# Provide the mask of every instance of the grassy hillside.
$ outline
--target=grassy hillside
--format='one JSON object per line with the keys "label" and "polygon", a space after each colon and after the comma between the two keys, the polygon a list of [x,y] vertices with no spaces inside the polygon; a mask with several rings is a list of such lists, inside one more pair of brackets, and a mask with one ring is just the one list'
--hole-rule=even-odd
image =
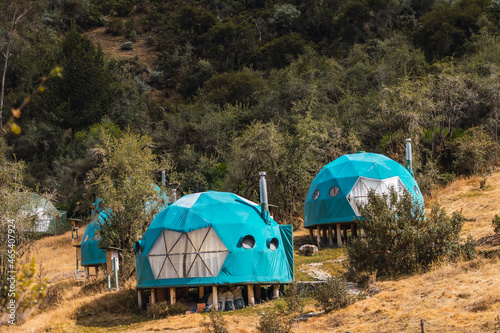
{"label": "grassy hillside", "polygon": [[[430,271],[422,274],[377,282],[381,292],[344,309],[294,324],[294,332],[418,332],[423,318],[428,332],[497,332],[494,325],[500,325],[495,319],[500,313],[500,258],[488,259],[480,256],[476,261],[436,264]],[[151,320],[135,309],[136,295],[133,289],[134,280],[119,292],[103,292],[104,280],[85,285],[82,281],[74,281],[71,275],[74,269],[74,250],[71,245],[71,234],[67,233],[59,236],[49,237],[38,241],[33,252],[38,264],[42,263],[52,287],[60,290],[60,294],[47,299],[54,304],[37,313],[21,326],[7,329],[8,332],[40,332],[48,330],[55,332],[108,332],[112,331],[139,332],[153,331],[158,332],[202,332],[201,324],[209,319],[206,314],[181,315],[164,319]],[[500,194],[500,170],[487,177],[485,188],[479,191],[479,178],[460,179],[445,188],[435,192],[426,202],[429,207],[436,201],[446,207],[449,214],[454,210],[461,210],[467,219],[464,229],[464,236],[470,233],[476,239],[493,234],[491,219],[498,213]],[[280,300],[251,308],[224,314],[231,332],[256,332],[261,313],[268,310]],[[321,250],[315,260],[335,262],[344,255],[341,250]],[[301,258],[296,255],[297,272],[304,265],[311,263],[311,258]],[[295,245],[307,241],[306,232],[300,231],[295,234]],[[497,250],[500,244],[489,244],[478,247],[480,251]],[[340,264],[330,264],[323,268],[334,275]],[[313,302],[309,302],[305,311],[318,311]],[[307,278],[303,273],[298,275],[301,279]]]}

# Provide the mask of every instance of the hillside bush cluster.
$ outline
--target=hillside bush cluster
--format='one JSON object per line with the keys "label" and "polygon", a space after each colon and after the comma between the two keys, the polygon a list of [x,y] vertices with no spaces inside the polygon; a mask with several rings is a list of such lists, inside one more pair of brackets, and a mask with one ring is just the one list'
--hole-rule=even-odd
{"label": "hillside bush cluster", "polygon": [[415,201],[410,193],[397,193],[393,188],[389,194],[378,195],[372,190],[368,195],[367,203],[360,207],[360,212],[364,219],[357,220],[357,227],[362,230],[363,236],[353,240],[347,244],[347,252],[349,263],[356,272],[370,272],[377,271],[380,276],[404,274],[410,274],[429,267],[434,263],[441,260],[471,259],[475,257],[475,242],[471,237],[464,241],[459,237],[465,220],[460,212],[454,212],[451,217],[447,216],[445,210],[436,204],[427,217],[425,214],[424,207],[419,203]]}
{"label": "hillside bush cluster", "polygon": [[149,305],[147,311],[147,316],[153,319],[165,318],[166,317],[184,314],[188,311],[186,304],[179,302],[172,304],[170,304],[165,301]]}
{"label": "hillside bush cluster", "polygon": [[344,278],[340,277],[331,277],[323,284],[319,284],[318,288],[314,291],[314,297],[316,301],[323,311],[328,312],[346,307],[351,304],[355,302],[356,296],[351,294],[348,287],[347,282]]}

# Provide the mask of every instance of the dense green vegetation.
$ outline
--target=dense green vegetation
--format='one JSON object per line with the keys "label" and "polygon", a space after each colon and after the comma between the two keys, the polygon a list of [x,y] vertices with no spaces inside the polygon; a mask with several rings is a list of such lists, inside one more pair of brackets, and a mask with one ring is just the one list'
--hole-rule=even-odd
{"label": "dense green vegetation", "polygon": [[[500,45],[496,38],[499,32],[500,4],[499,0],[360,0],[218,1],[62,0],[22,1],[0,0],[0,49],[10,48],[2,91],[6,92],[2,112],[3,136],[9,147],[7,159],[23,161],[26,167],[24,186],[58,194],[59,205],[71,214],[86,214],[84,182],[89,171],[98,167],[100,162],[92,153],[100,142],[96,124],[110,128],[117,138],[130,131],[153,138],[153,154],[175,164],[168,176],[169,187],[177,187],[180,194],[209,190],[229,190],[257,201],[258,171],[268,172],[270,203],[278,205],[277,219],[292,222],[302,216],[302,204],[310,182],[323,165],[343,154],[363,150],[381,153],[403,163],[405,138],[413,138],[416,175],[423,192],[449,181],[456,175],[485,174],[498,160]],[[156,67],[149,70],[138,60],[118,60],[106,58],[83,32],[104,25],[107,32],[132,42],[139,36],[148,36],[148,42],[160,51]],[[9,33],[15,8],[30,12],[17,22],[15,34]],[[53,77],[45,83],[44,78],[56,66],[63,67],[62,78]],[[19,135],[8,130],[12,119],[22,130]],[[14,119],[10,111],[22,107],[22,117]],[[159,90],[162,97],[153,99],[148,91]],[[0,70],[4,74],[3,57]]]}

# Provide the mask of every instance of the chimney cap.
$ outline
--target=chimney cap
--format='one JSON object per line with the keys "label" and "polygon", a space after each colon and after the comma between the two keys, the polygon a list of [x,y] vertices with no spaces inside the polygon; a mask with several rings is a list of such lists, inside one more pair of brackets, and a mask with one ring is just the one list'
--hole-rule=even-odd
{"label": "chimney cap", "polygon": [[411,142],[411,138],[407,138],[406,141],[407,142]]}
{"label": "chimney cap", "polygon": [[266,176],[266,172],[265,171],[261,171],[260,173],[259,171],[259,176]]}

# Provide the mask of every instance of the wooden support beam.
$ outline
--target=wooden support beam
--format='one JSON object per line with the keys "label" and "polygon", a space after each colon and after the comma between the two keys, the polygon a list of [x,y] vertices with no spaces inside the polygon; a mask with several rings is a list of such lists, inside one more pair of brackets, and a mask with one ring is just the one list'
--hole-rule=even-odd
{"label": "wooden support beam", "polygon": [[156,303],[156,289],[151,289],[151,303],[152,305]]}
{"label": "wooden support beam", "polygon": [[318,249],[320,249],[321,243],[321,231],[320,226],[317,226],[317,245]]}
{"label": "wooden support beam", "polygon": [[278,299],[279,297],[279,287],[281,286],[277,285],[273,285],[273,299]]}
{"label": "wooden support beam", "polygon": [[99,274],[99,267],[97,266],[95,266],[95,270],[96,280],[98,278]]}
{"label": "wooden support beam", "polygon": [[327,244],[327,228],[325,227],[326,228],[322,228],[322,242],[323,244]]}
{"label": "wooden support beam", "polygon": [[176,288],[170,288],[170,304],[175,304],[176,302]]}
{"label": "wooden support beam", "polygon": [[347,236],[347,226],[343,226],[344,242],[346,242],[348,237]]}
{"label": "wooden support beam", "polygon": [[353,223],[351,223],[351,237],[353,240],[356,235],[355,234],[355,224]]}
{"label": "wooden support beam", "polygon": [[85,266],[85,270],[84,268],[85,274],[85,280],[87,283],[90,275],[89,269],[89,266]]}
{"label": "wooden support beam", "polygon": [[200,287],[199,288],[199,297],[200,299],[203,298],[204,294],[204,287],[202,286]]}
{"label": "wooden support beam", "polygon": [[340,224],[336,224],[336,230],[337,242],[337,246],[338,248],[342,247],[341,230],[341,226]]}
{"label": "wooden support beam", "polygon": [[217,311],[219,310],[218,303],[218,293],[217,286],[212,286],[213,304],[213,308],[214,306],[215,311]]}
{"label": "wooden support beam", "polygon": [[142,290],[137,290],[138,296],[138,308],[141,309],[142,309],[143,305],[142,294]]}
{"label": "wooden support beam", "polygon": [[314,240],[313,229],[311,228],[309,228],[309,233],[311,244],[314,244]]}
{"label": "wooden support beam", "polygon": [[252,285],[247,285],[248,297],[248,306],[254,306],[255,304],[254,290],[254,286]]}
{"label": "wooden support beam", "polygon": [[328,226],[328,242],[330,247],[333,247],[332,229],[332,225]]}

